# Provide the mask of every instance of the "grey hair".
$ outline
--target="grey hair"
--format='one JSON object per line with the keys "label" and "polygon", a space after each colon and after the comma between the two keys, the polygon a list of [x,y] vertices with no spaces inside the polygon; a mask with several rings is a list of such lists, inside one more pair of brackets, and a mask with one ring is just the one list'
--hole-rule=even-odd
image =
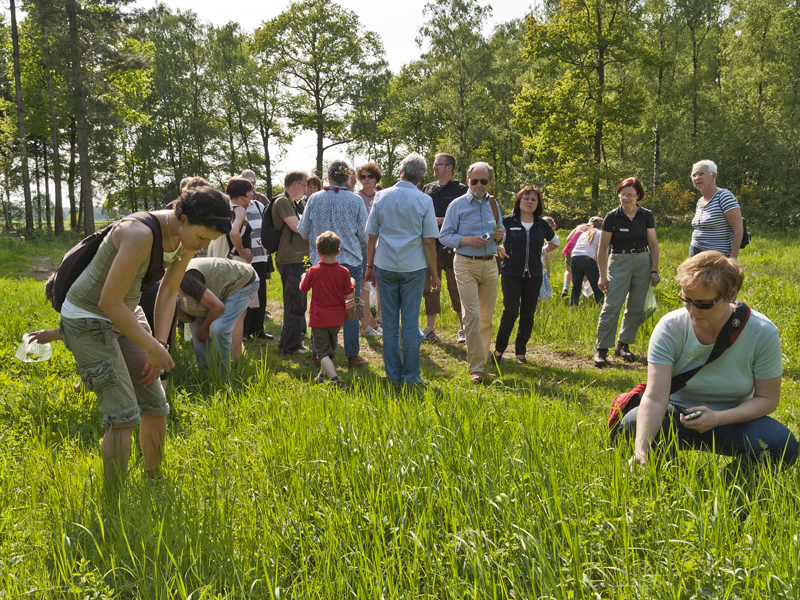
{"label": "grey hair", "polygon": [[711,174],[717,174],[717,167],[716,163],[708,159],[704,159],[694,164],[692,168],[692,172],[696,167],[706,167]]}
{"label": "grey hair", "polygon": [[401,161],[399,168],[400,176],[416,184],[422,180],[427,171],[427,164],[425,158],[416,152],[412,152]]}
{"label": "grey hair", "polygon": [[472,164],[467,171],[467,177],[469,178],[471,172],[478,168],[486,168],[489,174],[489,180],[493,179],[493,175],[494,169],[486,162],[481,161]]}

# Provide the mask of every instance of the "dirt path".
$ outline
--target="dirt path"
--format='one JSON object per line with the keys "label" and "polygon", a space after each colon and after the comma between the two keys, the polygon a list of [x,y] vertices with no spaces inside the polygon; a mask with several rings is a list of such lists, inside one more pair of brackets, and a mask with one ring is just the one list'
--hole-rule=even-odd
{"label": "dirt path", "polygon": [[51,263],[51,258],[46,256],[44,257],[39,257],[33,258],[34,266],[24,272],[24,274],[32,277],[38,280],[43,281],[47,280],[54,271],[55,270]]}

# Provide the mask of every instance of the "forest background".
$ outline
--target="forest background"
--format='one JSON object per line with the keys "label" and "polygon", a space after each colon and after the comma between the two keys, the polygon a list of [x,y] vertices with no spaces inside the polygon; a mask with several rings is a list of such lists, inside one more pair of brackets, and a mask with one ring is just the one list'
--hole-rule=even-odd
{"label": "forest background", "polygon": [[492,9],[473,0],[435,0],[426,5],[416,41],[421,56],[391,71],[378,33],[366,30],[357,14],[334,3],[312,0],[294,3],[250,33],[234,22],[218,27],[161,3],[150,9],[132,9],[125,0],[10,0],[9,18],[0,24],[0,180],[5,230],[25,229],[29,236],[93,231],[96,205],[110,213],[157,208],[177,196],[177,182],[186,175],[203,175],[219,186],[246,167],[254,170],[268,197],[281,190],[277,163],[298,132],[313,131],[317,139],[315,160],[295,167],[321,172],[324,161],[342,154],[377,161],[385,173],[384,186],[393,184],[398,163],[412,149],[430,158],[444,150],[457,156],[459,179],[472,161],[485,159],[496,168],[492,191],[508,209],[518,188],[534,181],[545,189],[547,210],[563,227],[613,207],[617,182],[626,176],[639,176],[648,192],[645,202],[662,224],[684,222],[693,214],[696,196],[688,176],[695,161],[709,157],[720,165],[719,184],[732,190],[756,228],[786,229],[800,224],[800,11],[797,0],[560,0],[544,0],[529,14],[484,31]]}

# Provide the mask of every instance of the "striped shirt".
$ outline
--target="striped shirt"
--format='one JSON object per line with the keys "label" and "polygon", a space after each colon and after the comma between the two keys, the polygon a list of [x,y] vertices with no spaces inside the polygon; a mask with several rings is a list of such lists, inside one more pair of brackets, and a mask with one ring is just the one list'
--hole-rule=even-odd
{"label": "striped shirt", "polygon": [[252,228],[251,237],[251,249],[253,256],[252,263],[261,262],[269,262],[270,256],[265,251],[262,245],[261,232],[262,217],[265,209],[265,205],[255,198],[246,209],[246,218]]}
{"label": "striped shirt", "polygon": [[725,213],[739,207],[739,203],[735,197],[728,189],[720,188],[705,206],[701,206],[703,198],[698,199],[695,215],[691,223],[694,229],[692,237],[692,245],[700,251],[716,250],[726,255],[730,255],[732,249],[733,231],[725,217]]}

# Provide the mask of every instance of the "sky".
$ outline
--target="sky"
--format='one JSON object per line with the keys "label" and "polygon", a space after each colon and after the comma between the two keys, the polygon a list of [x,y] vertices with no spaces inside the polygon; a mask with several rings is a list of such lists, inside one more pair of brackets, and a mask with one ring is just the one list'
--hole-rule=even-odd
{"label": "sky", "polygon": [[[388,2],[384,0],[338,0],[338,4],[355,12],[366,29],[377,33],[383,42],[386,58],[392,71],[397,72],[402,65],[419,58],[422,51],[416,44],[415,39],[423,22],[423,9],[427,0],[406,0]],[[275,1],[229,0],[222,2],[215,0],[167,0],[163,3],[176,10],[193,10],[201,20],[220,26],[232,21],[238,22],[244,31],[252,32],[264,21],[271,19],[285,10],[291,3],[286,0]],[[310,170],[315,165],[316,149],[316,137],[313,132],[307,131],[297,136],[277,166],[278,172],[296,169]],[[522,17],[530,11],[531,0],[496,0],[490,3],[492,7],[492,17],[484,31],[484,35],[490,35],[495,25]],[[156,4],[155,0],[137,0],[135,7],[148,8]],[[326,161],[333,158],[331,149],[325,156]],[[486,6],[486,0],[479,0],[480,5]]]}

